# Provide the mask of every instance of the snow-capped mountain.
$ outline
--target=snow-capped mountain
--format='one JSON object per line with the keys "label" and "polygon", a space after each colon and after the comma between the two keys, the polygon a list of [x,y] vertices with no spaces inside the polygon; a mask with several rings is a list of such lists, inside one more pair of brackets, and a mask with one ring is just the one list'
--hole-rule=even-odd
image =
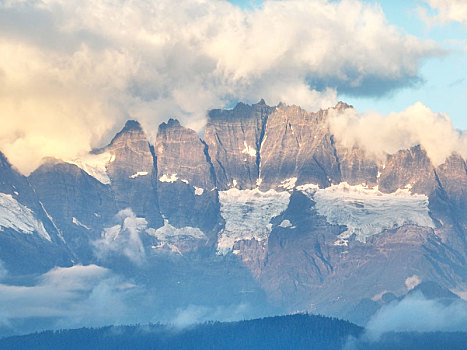
{"label": "snow-capped mountain", "polygon": [[103,265],[119,271],[137,273],[158,286],[173,303],[186,299],[188,303],[218,291],[215,299],[258,300],[276,310],[289,311],[304,310],[342,316],[352,313],[362,299],[376,300],[386,293],[407,294],[408,280],[433,281],[450,290],[467,290],[467,163],[459,154],[453,154],[441,165],[435,167],[422,147],[417,146],[390,154],[382,161],[371,158],[356,146],[350,149],[339,143],[331,133],[327,121],[329,114],[353,107],[340,103],[332,109],[309,113],[299,107],[282,104],[270,108],[263,100],[254,105],[239,104],[232,110],[210,110],[203,138],[173,119],[160,125],[155,144],[151,144],[137,121],[129,121],[107,146],[79,159],[67,160],[48,159],[27,178],[16,172],[2,155],[0,163],[0,258],[9,272],[39,272],[56,265],[65,266],[78,263]]}

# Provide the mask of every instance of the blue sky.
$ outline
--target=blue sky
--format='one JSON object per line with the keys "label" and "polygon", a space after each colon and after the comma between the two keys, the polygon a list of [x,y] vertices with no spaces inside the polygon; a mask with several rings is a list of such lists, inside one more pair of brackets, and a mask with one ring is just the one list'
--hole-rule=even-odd
{"label": "blue sky", "polygon": [[[413,87],[405,87],[382,96],[372,97],[359,97],[347,94],[339,94],[339,98],[355,106],[358,111],[375,110],[383,114],[387,114],[393,111],[400,111],[418,101],[422,102],[436,112],[443,112],[450,116],[456,128],[463,130],[467,130],[467,32],[465,23],[452,22],[429,25],[421,19],[417,12],[417,8],[422,7],[435,16],[437,12],[421,1],[411,0],[390,0],[368,1],[364,2],[378,4],[382,8],[389,23],[397,26],[406,33],[421,38],[433,40],[448,51],[445,57],[439,58],[429,58],[421,65],[419,75],[423,80]],[[234,4],[246,9],[251,10],[261,5],[262,1],[258,0],[229,0]]]}

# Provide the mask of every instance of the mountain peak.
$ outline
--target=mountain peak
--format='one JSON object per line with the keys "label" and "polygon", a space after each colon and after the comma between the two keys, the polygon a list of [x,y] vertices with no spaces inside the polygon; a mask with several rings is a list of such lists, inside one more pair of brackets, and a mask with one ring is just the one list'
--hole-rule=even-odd
{"label": "mountain peak", "polygon": [[460,299],[458,295],[455,294],[448,289],[439,285],[438,283],[431,281],[424,281],[411,290],[408,294],[412,294],[416,292],[420,292],[428,299],[444,298],[451,299]]}
{"label": "mountain peak", "polygon": [[283,103],[285,102],[280,101],[277,106],[277,108],[286,108],[287,106],[287,104]]}
{"label": "mountain peak", "polygon": [[121,132],[129,131],[133,130],[137,131],[141,131],[142,129],[141,125],[138,121],[134,120],[128,120],[125,124],[125,125]]}
{"label": "mountain peak", "polygon": [[334,108],[338,110],[344,110],[349,108],[353,108],[353,106],[346,103],[342,101],[339,101]]}
{"label": "mountain peak", "polygon": [[182,127],[180,123],[177,119],[171,118],[166,122],[164,122],[159,125],[159,132],[161,132],[167,130],[167,129],[180,128]]}
{"label": "mountain peak", "polygon": [[[138,121],[134,120],[128,120],[125,124],[123,128],[117,133],[111,141],[110,144],[111,145],[118,139],[123,136],[130,132],[143,133],[143,130],[141,125]],[[100,149],[95,152],[99,153],[103,150]]]}

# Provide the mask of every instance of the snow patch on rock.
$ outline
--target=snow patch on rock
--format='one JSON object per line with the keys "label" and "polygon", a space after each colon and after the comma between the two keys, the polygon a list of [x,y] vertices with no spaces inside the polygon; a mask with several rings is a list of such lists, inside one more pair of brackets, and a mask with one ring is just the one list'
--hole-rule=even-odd
{"label": "snow patch on rock", "polygon": [[319,190],[319,185],[315,184],[303,184],[305,185],[298,186],[296,189],[303,192],[307,192],[307,193],[312,195],[317,190]]}
{"label": "snow patch on rock", "polygon": [[240,152],[243,154],[247,154],[251,157],[256,157],[256,149],[250,146],[244,140],[244,149]]}
{"label": "snow patch on rock", "polygon": [[160,242],[173,244],[178,242],[182,240],[191,239],[207,239],[206,235],[198,228],[192,227],[186,226],[188,227],[177,228],[169,224],[168,220],[164,219],[164,226],[157,229],[150,228],[146,230],[146,233],[156,238]]}
{"label": "snow patch on rock", "polygon": [[73,225],[74,224],[78,226],[82,227],[88,230],[91,230],[88,226],[80,222],[77,218],[73,217],[72,218]]}
{"label": "snow patch on rock", "polygon": [[194,186],[195,191],[195,195],[201,196],[204,192],[204,189],[196,186]]}
{"label": "snow patch on rock", "polygon": [[256,181],[256,185],[257,187],[261,186],[262,180],[262,179],[260,176]]}
{"label": "snow patch on rock", "polygon": [[139,177],[140,176],[144,176],[148,175],[148,172],[146,171],[140,171],[136,173],[128,177],[132,179]]}
{"label": "snow patch on rock", "polygon": [[286,228],[293,227],[293,226],[289,220],[283,220],[279,225],[279,227]]}
{"label": "snow patch on rock", "polygon": [[176,172],[175,174],[169,174],[171,175],[163,174],[159,179],[159,181],[162,182],[172,183],[177,181],[178,179]]}
{"label": "snow patch on rock", "polygon": [[217,254],[224,255],[232,251],[235,242],[242,240],[249,240],[254,239],[261,241],[268,238],[272,228],[270,220],[285,210],[289,203],[290,193],[285,191],[281,192],[270,190],[266,192],[262,192],[258,189],[248,190],[240,190],[233,188],[226,191],[219,191],[219,197],[221,214],[225,221],[225,227],[219,234],[217,246]]}
{"label": "snow patch on rock", "polygon": [[353,234],[358,241],[365,242],[370,237],[386,230],[409,224],[434,228],[434,224],[429,215],[428,200],[427,196],[422,194],[411,194],[409,189],[400,189],[393,193],[388,194],[380,192],[377,187],[369,188],[363,185],[352,186],[345,182],[323,189],[319,189],[314,186],[300,186],[300,190],[316,203],[315,207],[318,213],[326,218],[330,224],[345,225],[348,229],[340,235],[334,245],[347,245],[349,239]]}
{"label": "snow patch on rock", "polygon": [[36,219],[31,209],[21,204],[9,194],[0,193],[0,232],[5,228],[10,228],[16,231],[28,234],[32,234],[36,232],[43,238],[51,242],[51,239],[44,227],[42,222]]}
{"label": "snow patch on rock", "polygon": [[278,187],[283,188],[288,190],[292,190],[294,188],[297,181],[297,177],[291,177],[293,178],[284,179]]}

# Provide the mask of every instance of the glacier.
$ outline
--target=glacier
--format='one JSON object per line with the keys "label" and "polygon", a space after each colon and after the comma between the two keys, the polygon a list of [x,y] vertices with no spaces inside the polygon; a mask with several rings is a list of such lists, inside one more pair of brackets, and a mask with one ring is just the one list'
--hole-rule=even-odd
{"label": "glacier", "polygon": [[334,244],[346,246],[350,237],[354,234],[357,241],[365,242],[369,237],[387,230],[409,224],[433,228],[434,224],[429,214],[429,206],[428,196],[421,194],[412,194],[408,188],[398,190],[392,193],[381,193],[377,187],[372,188],[362,185],[352,186],[345,182],[322,189],[315,185],[307,185],[297,188],[316,203],[315,208],[319,214],[325,217],[330,224],[345,225],[348,229],[340,235]]}
{"label": "glacier", "polygon": [[232,251],[235,242],[242,240],[248,240],[255,239],[259,241],[267,239],[272,229],[270,222],[272,218],[278,215],[286,209],[289,203],[290,197],[290,193],[286,191],[279,192],[272,189],[264,193],[258,189],[248,190],[240,190],[233,188],[226,191],[219,191],[220,208],[221,214],[225,221],[225,226],[219,235],[217,245],[217,253],[220,255],[225,255]]}

